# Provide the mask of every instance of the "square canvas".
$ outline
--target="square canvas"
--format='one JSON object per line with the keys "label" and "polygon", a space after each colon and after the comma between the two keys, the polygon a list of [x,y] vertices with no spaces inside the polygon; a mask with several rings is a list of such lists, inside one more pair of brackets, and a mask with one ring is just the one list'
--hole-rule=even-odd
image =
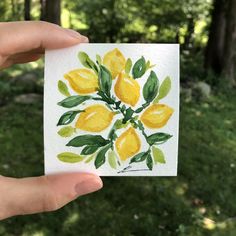
{"label": "square canvas", "polygon": [[46,51],[45,68],[44,109],[45,174],[68,172],[85,172],[94,173],[101,176],[177,176],[179,109],[179,44],[81,44],[69,48]]}

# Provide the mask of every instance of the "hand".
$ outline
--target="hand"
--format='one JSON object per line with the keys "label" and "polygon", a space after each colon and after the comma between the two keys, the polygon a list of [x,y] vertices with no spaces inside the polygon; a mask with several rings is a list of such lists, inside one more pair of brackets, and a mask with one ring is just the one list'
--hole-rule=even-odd
{"label": "hand", "polygon": [[[18,179],[11,178],[0,176],[0,220],[16,215],[30,214],[39,212],[52,211],[60,208],[77,197],[97,190],[102,187],[102,182],[100,178],[92,174],[82,173],[69,173],[67,174],[60,174],[37,177]],[[87,38],[74,31],[62,28],[52,24],[44,22],[10,22],[8,23],[0,23],[0,69],[9,67],[10,65],[18,63],[24,63],[37,60],[43,55],[45,49],[53,49],[67,47],[80,43],[88,42]]]}

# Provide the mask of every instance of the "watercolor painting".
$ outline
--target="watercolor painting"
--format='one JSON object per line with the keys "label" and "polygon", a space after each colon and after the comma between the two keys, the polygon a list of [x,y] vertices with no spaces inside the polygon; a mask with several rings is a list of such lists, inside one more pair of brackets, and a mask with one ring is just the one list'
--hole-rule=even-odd
{"label": "watercolor painting", "polygon": [[177,123],[173,118],[178,108],[170,102],[173,97],[172,90],[176,89],[173,85],[174,76],[165,71],[165,77],[160,78],[160,66],[145,53],[136,53],[135,58],[117,45],[96,52],[96,43],[93,52],[80,48],[73,51],[74,59],[78,64],[67,69],[59,68],[60,74],[56,80],[56,96],[54,104],[57,114],[54,120],[54,136],[58,141],[49,140],[52,145],[61,144],[53,150],[54,161],[61,165],[60,169],[67,170],[83,170],[102,175],[157,175],[156,170],[165,166],[175,162],[168,153],[170,147],[176,144],[177,136],[172,127]]}
{"label": "watercolor painting", "polygon": [[[58,159],[63,162],[75,163],[82,162],[88,163],[93,161],[95,168],[99,168],[107,161],[111,168],[115,169],[122,164],[123,161],[129,160],[129,164],[117,172],[138,171],[138,169],[133,169],[133,163],[145,162],[147,169],[151,171],[154,165],[160,163],[165,164],[165,157],[161,149],[161,144],[167,142],[173,136],[168,133],[156,132],[157,129],[165,126],[174,111],[168,104],[161,103],[162,98],[168,95],[171,88],[171,78],[167,76],[161,84],[154,70],[155,65],[141,55],[134,63],[130,58],[126,58],[118,48],[114,48],[103,56],[97,54],[95,59],[89,57],[89,55],[82,51],[78,53],[78,58],[84,67],[68,71],[64,76],[65,81],[58,80],[58,89],[66,98],[58,102],[58,105],[66,108],[66,112],[58,119],[57,127],[63,127],[58,130],[58,134],[62,137],[74,137],[65,145],[80,148],[79,153],[65,152],[57,154]],[[141,151],[141,140],[136,131],[137,129],[141,131],[146,143],[147,149]],[[79,106],[89,100],[101,101],[102,104],[89,105],[82,109]],[[149,73],[142,91],[140,89],[139,80],[141,80],[145,73]],[[133,109],[141,95],[146,100],[138,109]],[[109,133],[107,137],[103,137],[97,133],[109,128]],[[147,135],[145,131],[146,127],[153,130],[152,135]],[[90,134],[82,135],[78,135],[79,130],[87,131]],[[123,129],[120,137],[115,132],[120,129]],[[110,91],[114,83],[114,94]],[[122,114],[122,118],[117,118],[116,114]],[[76,119],[75,126],[69,125]],[[111,125],[113,118],[115,123]]]}

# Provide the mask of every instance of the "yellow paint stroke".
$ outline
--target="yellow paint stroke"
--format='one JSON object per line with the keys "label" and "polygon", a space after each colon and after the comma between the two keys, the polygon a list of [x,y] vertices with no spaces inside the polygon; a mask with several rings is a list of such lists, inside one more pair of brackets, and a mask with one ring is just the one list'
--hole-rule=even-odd
{"label": "yellow paint stroke", "polygon": [[145,125],[150,128],[160,128],[166,125],[166,124],[170,118],[173,113],[174,110],[170,107],[164,104],[153,104],[145,110],[140,119],[144,124]]}
{"label": "yellow paint stroke", "polygon": [[126,74],[122,73],[120,73],[117,81],[114,88],[116,95],[120,100],[132,106],[135,106],[139,99],[140,95],[140,87],[139,83],[130,76]]}
{"label": "yellow paint stroke", "polygon": [[116,148],[121,160],[124,161],[129,158],[136,154],[140,149],[141,145],[141,141],[138,135],[133,127],[130,127],[130,128],[120,135],[117,139],[115,144]]}
{"label": "yellow paint stroke", "polygon": [[107,69],[111,72],[112,78],[113,79],[115,79],[119,73],[123,71],[124,70],[126,61],[124,56],[123,55],[120,51],[119,49],[115,48],[115,49],[106,53],[103,59],[103,63]]}
{"label": "yellow paint stroke", "polygon": [[111,124],[114,114],[112,111],[108,110],[105,106],[98,104],[96,105],[92,105],[86,108],[84,112],[80,113],[80,115],[76,123],[76,128],[86,131],[97,132],[103,131],[105,129]]}
{"label": "yellow paint stroke", "polygon": [[97,76],[92,70],[88,69],[75,69],[77,70],[73,70],[64,75],[64,78],[68,80],[70,85],[73,90],[79,94],[87,94],[92,93],[98,90],[98,78]]}

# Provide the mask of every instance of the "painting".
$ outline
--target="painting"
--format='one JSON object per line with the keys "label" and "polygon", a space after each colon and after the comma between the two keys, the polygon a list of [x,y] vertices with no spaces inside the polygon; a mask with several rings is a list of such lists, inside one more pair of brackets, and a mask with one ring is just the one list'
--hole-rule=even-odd
{"label": "painting", "polygon": [[83,44],[65,49],[46,51],[44,110],[45,156],[45,173],[51,173],[77,171],[89,172],[106,176],[172,176],[177,174],[179,91],[179,47],[175,44]]}

